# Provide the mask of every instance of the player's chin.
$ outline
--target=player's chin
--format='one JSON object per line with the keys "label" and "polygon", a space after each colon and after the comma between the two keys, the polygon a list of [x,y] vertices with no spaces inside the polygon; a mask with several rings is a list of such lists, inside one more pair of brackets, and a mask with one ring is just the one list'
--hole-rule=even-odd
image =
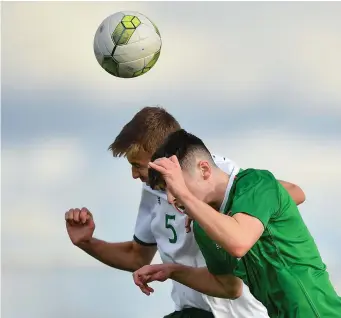
{"label": "player's chin", "polygon": [[148,185],[149,185],[148,180],[148,178],[140,178],[141,182],[146,183]]}

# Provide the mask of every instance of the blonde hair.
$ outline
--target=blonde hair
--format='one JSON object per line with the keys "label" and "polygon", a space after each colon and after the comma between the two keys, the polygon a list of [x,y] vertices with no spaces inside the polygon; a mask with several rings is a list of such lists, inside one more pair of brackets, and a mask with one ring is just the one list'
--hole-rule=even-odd
{"label": "blonde hair", "polygon": [[142,151],[153,154],[156,150],[171,133],[181,129],[180,125],[177,120],[162,107],[145,107],[137,113],[135,115],[123,128],[109,148],[114,157],[128,156],[133,157]]}

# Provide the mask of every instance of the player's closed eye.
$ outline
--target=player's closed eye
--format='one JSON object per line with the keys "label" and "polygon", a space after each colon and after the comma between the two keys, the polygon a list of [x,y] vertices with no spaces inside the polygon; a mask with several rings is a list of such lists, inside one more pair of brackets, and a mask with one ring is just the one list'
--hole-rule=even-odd
{"label": "player's closed eye", "polygon": [[154,189],[157,190],[162,191],[166,191],[166,186],[164,182],[160,182],[154,186]]}

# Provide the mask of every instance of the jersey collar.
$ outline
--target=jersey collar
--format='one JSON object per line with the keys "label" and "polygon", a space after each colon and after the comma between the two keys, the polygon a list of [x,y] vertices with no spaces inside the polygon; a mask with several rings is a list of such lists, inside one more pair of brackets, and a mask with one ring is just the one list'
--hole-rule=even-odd
{"label": "jersey collar", "polygon": [[240,169],[237,167],[233,167],[232,171],[229,177],[229,181],[226,189],[223,201],[219,210],[219,212],[223,213],[228,200],[230,192],[231,189],[236,176],[239,172]]}

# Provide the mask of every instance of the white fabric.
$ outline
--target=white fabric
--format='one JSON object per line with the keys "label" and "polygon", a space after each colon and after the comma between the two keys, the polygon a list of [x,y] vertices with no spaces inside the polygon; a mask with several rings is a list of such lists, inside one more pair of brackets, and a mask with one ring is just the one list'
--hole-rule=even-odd
{"label": "white fabric", "polygon": [[[205,267],[206,263],[194,238],[193,231],[189,233],[185,233],[185,223],[186,215],[182,214],[167,202],[167,198],[165,193],[153,190],[144,183],[142,192],[142,196],[139,211],[135,228],[135,235],[137,239],[146,243],[156,243],[163,263],[175,263],[195,267]],[[268,317],[265,307],[252,296],[248,287],[244,284],[242,296],[236,300],[232,300],[216,298],[202,294],[177,282],[173,281],[172,298],[175,304],[175,310],[179,310],[190,307],[194,307],[214,312],[214,316],[218,318],[226,317],[241,318],[259,318]],[[220,168],[233,177],[238,173],[239,168],[235,163],[228,159],[220,156],[213,155],[213,159]],[[176,233],[176,241],[174,244],[174,234],[172,228]],[[228,190],[225,197],[228,197]]]}

